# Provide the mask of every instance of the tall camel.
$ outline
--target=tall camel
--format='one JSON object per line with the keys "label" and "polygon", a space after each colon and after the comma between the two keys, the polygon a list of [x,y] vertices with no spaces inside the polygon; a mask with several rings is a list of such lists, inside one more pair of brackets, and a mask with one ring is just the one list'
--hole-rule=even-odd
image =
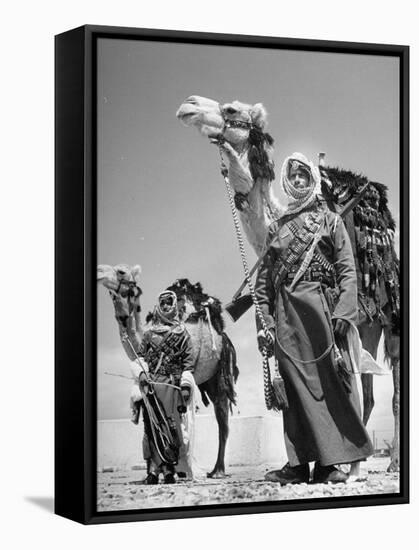
{"label": "tall camel", "polygon": [[[229,429],[229,411],[235,402],[235,385],[239,372],[237,365],[235,348],[224,331],[221,302],[205,293],[200,283],[193,284],[187,279],[179,279],[166,289],[171,290],[177,294],[180,319],[185,325],[191,337],[195,360],[194,377],[200,391],[205,407],[212,401],[218,426],[218,436],[219,444],[216,462],[213,469],[207,476],[213,478],[221,478],[225,476],[225,452]],[[97,269],[97,281],[101,283],[108,289],[113,302],[115,314],[123,347],[129,359],[134,361],[136,357],[130,344],[138,345],[147,329],[147,324],[152,318],[152,313],[147,314],[145,327],[142,325],[140,299],[142,292],[140,285],[140,276],[141,270],[139,266],[130,267],[124,264],[114,266],[99,265]]]}
{"label": "tall camel", "polygon": [[[400,386],[399,382],[400,352],[399,320],[400,316],[399,263],[394,247],[394,235],[395,225],[387,204],[387,191],[385,186],[376,182],[369,182],[365,177],[343,170],[326,166],[321,162],[320,170],[322,178],[322,198],[331,209],[338,212],[368,183],[361,201],[344,219],[352,244],[358,276],[358,289],[360,320],[358,328],[363,346],[376,360],[379,341],[384,331],[385,353],[392,367],[394,390],[393,398],[394,432],[391,461],[389,471],[399,471],[399,414]],[[185,100],[176,113],[177,118],[187,126],[196,127],[202,135],[219,145],[223,161],[227,165],[229,181],[235,194],[235,202],[246,236],[258,256],[262,255],[269,225],[283,213],[285,209],[274,195],[271,184],[274,179],[273,138],[266,132],[267,122],[267,111],[261,103],[253,105],[235,101],[221,105],[218,101],[195,95]],[[362,374],[363,398],[364,405],[363,421],[367,423],[374,405],[372,374]]]}

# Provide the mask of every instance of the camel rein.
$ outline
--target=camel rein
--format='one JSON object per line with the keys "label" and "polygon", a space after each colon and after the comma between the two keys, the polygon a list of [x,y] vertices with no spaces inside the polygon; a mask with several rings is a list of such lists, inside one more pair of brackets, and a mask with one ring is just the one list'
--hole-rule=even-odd
{"label": "camel rein", "polygon": [[[237,239],[245,277],[259,321],[265,334],[266,339],[272,339],[258,302],[256,295],[249,268],[242,234],[240,224],[234,199],[234,195],[228,177],[228,171],[223,159],[221,150],[219,149],[221,164],[221,173],[224,179],[234,224]],[[264,391],[265,403],[268,410],[272,410],[274,401],[267,347],[265,345],[262,349],[262,358]],[[275,376],[281,379],[276,363],[275,365]]]}

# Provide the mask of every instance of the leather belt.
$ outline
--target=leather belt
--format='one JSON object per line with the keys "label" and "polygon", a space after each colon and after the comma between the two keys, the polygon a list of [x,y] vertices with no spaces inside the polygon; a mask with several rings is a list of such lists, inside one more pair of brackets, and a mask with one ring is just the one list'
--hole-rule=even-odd
{"label": "leather belt", "polygon": [[161,364],[157,371],[157,365],[154,365],[156,366],[150,368],[150,373],[154,375],[154,373],[168,376],[172,375],[177,376],[181,376],[182,372],[182,368],[181,366],[176,364],[174,365],[170,365]]}
{"label": "leather belt", "polygon": [[[336,286],[335,273],[334,269],[327,270],[324,266],[318,263],[312,263],[307,269],[301,278],[301,280],[306,281],[320,282],[323,286],[332,287]],[[284,283],[287,287],[292,282],[300,266],[292,266],[285,278]]]}

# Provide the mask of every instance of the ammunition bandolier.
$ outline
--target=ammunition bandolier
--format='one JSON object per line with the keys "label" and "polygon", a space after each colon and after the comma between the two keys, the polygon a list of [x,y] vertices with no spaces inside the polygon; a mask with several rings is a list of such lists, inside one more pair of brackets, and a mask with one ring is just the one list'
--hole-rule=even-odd
{"label": "ammunition bandolier", "polygon": [[[323,220],[324,215],[323,210],[319,209],[309,213],[306,217],[301,227],[292,219],[285,224],[294,236],[287,250],[285,257],[279,257],[275,260],[272,271],[272,281],[276,289],[283,283],[287,285],[291,284],[295,275],[299,270],[305,255],[313,241],[318,230]],[[335,286],[335,270],[333,265],[316,249],[313,254],[312,260],[303,275],[301,280],[312,281],[319,281],[323,285],[329,287]]]}
{"label": "ammunition bandolier", "polygon": [[185,340],[185,332],[179,333],[170,331],[163,337],[161,341],[156,343],[153,339],[148,340],[148,350],[141,350],[140,354],[144,357],[149,367],[149,371],[153,374],[158,369],[159,374],[174,375],[180,377],[183,369],[183,351]]}

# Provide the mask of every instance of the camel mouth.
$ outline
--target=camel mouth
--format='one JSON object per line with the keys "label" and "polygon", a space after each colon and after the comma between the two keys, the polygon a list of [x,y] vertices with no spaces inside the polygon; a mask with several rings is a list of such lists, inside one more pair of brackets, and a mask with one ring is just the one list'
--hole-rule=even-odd
{"label": "camel mouth", "polygon": [[106,271],[104,266],[100,265],[97,267],[96,274],[96,279],[97,281],[101,281],[105,279],[106,275]]}
{"label": "camel mouth", "polygon": [[180,107],[176,113],[176,117],[185,125],[189,126],[193,125],[195,120],[199,118],[200,112],[195,105],[185,104]]}
{"label": "camel mouth", "polygon": [[177,114],[177,118],[178,118],[184,123],[191,120],[197,113],[195,112],[190,112],[188,113],[183,113]]}
{"label": "camel mouth", "polygon": [[206,135],[212,142],[216,144],[220,142],[222,138],[222,134],[219,130],[216,130],[212,131],[208,131],[206,134]]}

